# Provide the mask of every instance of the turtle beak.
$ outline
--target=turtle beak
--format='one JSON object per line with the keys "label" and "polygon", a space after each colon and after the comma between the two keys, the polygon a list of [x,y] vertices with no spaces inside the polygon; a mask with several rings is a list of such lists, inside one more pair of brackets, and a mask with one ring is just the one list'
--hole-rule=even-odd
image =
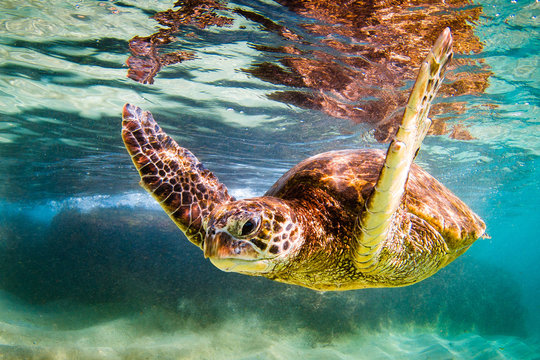
{"label": "turtle beak", "polygon": [[235,239],[226,232],[222,231],[218,232],[211,236],[207,236],[204,242],[203,247],[205,258],[209,258],[212,260],[227,259],[232,258],[242,260],[254,260],[258,258],[258,254],[251,243],[248,241]]}
{"label": "turtle beak", "polygon": [[246,240],[240,240],[233,237],[225,231],[216,232],[212,226],[203,243],[203,249],[205,258],[209,258],[213,265],[223,271],[230,272],[237,272],[252,275],[257,275],[261,273],[268,272],[271,266],[265,259],[262,259],[259,253],[251,242]]}

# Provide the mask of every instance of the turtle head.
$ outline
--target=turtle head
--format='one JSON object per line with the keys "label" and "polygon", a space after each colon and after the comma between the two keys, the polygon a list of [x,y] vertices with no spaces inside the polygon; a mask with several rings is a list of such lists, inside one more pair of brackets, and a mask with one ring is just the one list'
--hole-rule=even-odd
{"label": "turtle head", "polygon": [[278,267],[288,262],[291,257],[295,255],[302,242],[302,232],[293,210],[280,199],[268,197],[262,197],[246,200],[235,201],[220,205],[212,211],[205,223],[206,234],[202,246],[205,256],[217,267],[222,270],[254,275],[272,272]]}

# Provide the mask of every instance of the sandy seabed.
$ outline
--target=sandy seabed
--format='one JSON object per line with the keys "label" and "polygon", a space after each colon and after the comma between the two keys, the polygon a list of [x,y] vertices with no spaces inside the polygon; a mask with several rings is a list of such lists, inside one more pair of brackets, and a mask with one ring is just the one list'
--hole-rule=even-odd
{"label": "sandy seabed", "polygon": [[56,359],[127,359],[132,360],[207,359],[380,359],[539,359],[540,341],[509,336],[495,336],[485,337],[473,332],[450,336],[441,335],[442,330],[413,327],[388,328],[376,331],[365,331],[361,330],[320,338],[309,329],[295,328],[294,324],[281,324],[263,320],[257,315],[231,314],[215,324],[201,326],[192,319],[182,319],[181,310],[173,311],[153,307],[126,315],[118,315],[121,311],[113,306],[72,306],[59,304],[45,309],[23,304],[4,292],[0,301],[1,318],[0,327],[0,360],[37,359],[41,360]]}

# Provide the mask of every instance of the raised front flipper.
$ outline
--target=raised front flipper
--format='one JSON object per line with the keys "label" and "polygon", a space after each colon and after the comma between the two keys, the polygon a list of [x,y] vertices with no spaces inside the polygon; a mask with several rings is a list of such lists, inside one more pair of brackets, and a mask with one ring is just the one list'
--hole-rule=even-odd
{"label": "raised front flipper", "polygon": [[364,273],[368,273],[376,268],[377,256],[380,248],[384,242],[391,234],[394,216],[402,200],[411,165],[431,124],[427,116],[433,99],[443,79],[446,66],[452,57],[452,37],[449,28],[446,28],[439,37],[421,66],[418,76],[410,96],[399,128],[387,152],[386,158],[378,179],[371,194],[365,204],[365,208],[357,220],[355,235],[357,242],[354,256],[356,264]]}
{"label": "raised front flipper", "polygon": [[122,135],[124,143],[141,177],[141,185],[155,198],[170,217],[185,234],[190,241],[200,247],[204,235],[202,226],[205,218],[216,205],[234,200],[228,193],[226,187],[218,181],[217,177],[204,167],[190,151],[181,147],[160,128],[153,118],[151,114],[133,105],[126,104],[123,109]]}

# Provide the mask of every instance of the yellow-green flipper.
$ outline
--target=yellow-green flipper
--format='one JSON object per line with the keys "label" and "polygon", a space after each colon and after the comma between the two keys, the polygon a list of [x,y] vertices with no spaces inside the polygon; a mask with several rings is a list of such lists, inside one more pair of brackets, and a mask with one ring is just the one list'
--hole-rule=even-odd
{"label": "yellow-green flipper", "polygon": [[371,194],[365,203],[365,207],[358,219],[356,236],[358,243],[356,258],[357,265],[366,272],[377,271],[377,255],[389,236],[395,219],[395,213],[401,204],[411,166],[423,140],[427,133],[431,124],[428,114],[433,100],[444,78],[446,68],[452,57],[452,38],[450,29],[446,28],[441,34],[426,57],[421,66],[415,83],[408,100],[400,126],[387,151],[385,160],[379,176]]}

